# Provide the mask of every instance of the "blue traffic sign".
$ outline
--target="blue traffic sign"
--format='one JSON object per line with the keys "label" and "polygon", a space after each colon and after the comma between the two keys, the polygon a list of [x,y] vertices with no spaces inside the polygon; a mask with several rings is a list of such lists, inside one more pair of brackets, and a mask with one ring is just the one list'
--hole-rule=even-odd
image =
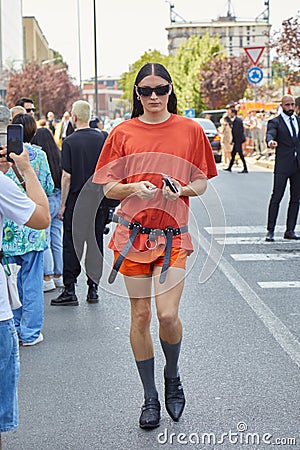
{"label": "blue traffic sign", "polygon": [[256,84],[260,82],[263,78],[263,72],[261,68],[257,67],[253,67],[247,71],[247,80],[251,83]]}
{"label": "blue traffic sign", "polygon": [[194,118],[195,118],[195,109],[185,109],[184,113],[185,117]]}

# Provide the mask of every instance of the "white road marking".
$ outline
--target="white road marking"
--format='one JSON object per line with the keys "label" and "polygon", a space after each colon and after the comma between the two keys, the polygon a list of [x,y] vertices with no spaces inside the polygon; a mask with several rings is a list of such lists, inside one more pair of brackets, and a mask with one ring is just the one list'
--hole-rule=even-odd
{"label": "white road marking", "polygon": [[270,281],[268,282],[257,282],[260,287],[269,289],[270,288],[276,288],[274,289],[281,288],[299,288],[300,286],[300,281]]}
{"label": "white road marking", "polygon": [[[204,227],[205,231],[209,234],[215,234],[213,235],[224,234],[267,234],[266,225],[262,225],[260,226],[237,226],[215,227]],[[284,225],[278,225],[277,227],[276,225],[275,236],[275,240],[277,234],[283,234],[286,228]],[[300,229],[298,226],[298,230],[300,233]],[[297,232],[297,227],[296,230]]]}
{"label": "white road marking", "polygon": [[283,261],[287,260],[300,258],[300,253],[296,253],[290,252],[292,253],[277,253],[279,254],[274,253],[268,254],[261,253],[253,254],[255,253],[243,254],[231,254],[231,257],[236,261]]}
{"label": "white road marking", "polygon": [[[296,365],[300,368],[300,343],[290,331],[283,323],[260,298],[242,277],[224,257],[223,257],[218,265],[218,267],[223,273],[257,316],[263,323],[281,347],[289,356]],[[205,251],[210,259],[216,264],[219,262],[215,260],[217,252],[211,251],[211,244],[200,232],[198,236],[202,247]]]}
{"label": "white road marking", "polygon": [[225,245],[254,245],[252,244],[258,245],[262,244],[271,246],[275,244],[284,244],[291,245],[295,246],[297,241],[292,240],[278,239],[277,240],[275,236],[275,242],[267,242],[264,237],[251,236],[237,237],[230,237],[226,236],[225,238],[215,238],[215,240],[219,243],[217,244],[223,245],[225,242]]}

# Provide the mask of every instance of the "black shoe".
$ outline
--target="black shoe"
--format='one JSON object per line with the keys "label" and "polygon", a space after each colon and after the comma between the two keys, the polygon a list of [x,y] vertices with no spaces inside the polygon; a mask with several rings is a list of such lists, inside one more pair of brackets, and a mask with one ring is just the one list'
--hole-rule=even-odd
{"label": "black shoe", "polygon": [[274,231],[268,231],[266,237],[265,241],[266,240],[268,242],[274,242]]}
{"label": "black shoe", "polygon": [[63,291],[58,297],[51,300],[51,305],[56,306],[78,306],[79,304],[77,297],[75,293],[75,289],[74,285],[65,286],[65,287]]}
{"label": "black shoe", "polygon": [[243,174],[244,173],[248,173],[248,170],[247,169],[244,169],[244,170],[237,173]]}
{"label": "black shoe", "polygon": [[285,231],[284,235],[284,239],[296,240],[300,240],[300,236],[296,235],[294,231]]}
{"label": "black shoe", "polygon": [[231,172],[231,168],[227,167],[229,168],[222,169],[225,171]]}
{"label": "black shoe", "polygon": [[87,299],[86,299],[88,303],[98,303],[99,301],[97,290],[98,286],[95,284],[91,284],[93,285],[90,285],[88,290]]}
{"label": "black shoe", "polygon": [[173,420],[173,421],[178,422],[183,412],[185,405],[185,398],[182,385],[179,377],[175,378],[168,378],[167,379],[165,375],[165,403],[166,409],[168,413]]}
{"label": "black shoe", "polygon": [[141,409],[141,415],[139,420],[139,424],[141,428],[146,429],[151,429],[156,428],[159,426],[160,420],[160,405],[159,401],[155,398],[149,398],[147,399],[146,399]]}

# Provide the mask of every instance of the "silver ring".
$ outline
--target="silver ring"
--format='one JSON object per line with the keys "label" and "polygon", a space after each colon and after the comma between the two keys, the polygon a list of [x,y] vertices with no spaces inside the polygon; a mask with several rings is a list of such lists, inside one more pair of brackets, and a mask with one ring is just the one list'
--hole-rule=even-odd
{"label": "silver ring", "polygon": [[[145,246],[148,250],[152,250],[156,249],[156,248],[158,244],[158,243],[156,239],[154,241],[150,241],[148,238],[145,242]],[[150,247],[148,243],[148,241],[150,243]]]}

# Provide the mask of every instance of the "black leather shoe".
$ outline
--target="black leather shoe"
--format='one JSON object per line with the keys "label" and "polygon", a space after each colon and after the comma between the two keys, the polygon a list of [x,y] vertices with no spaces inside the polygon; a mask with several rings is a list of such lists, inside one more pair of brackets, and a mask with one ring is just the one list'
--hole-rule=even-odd
{"label": "black leather shoe", "polygon": [[226,171],[231,172],[231,169],[229,168],[226,168],[222,170]]}
{"label": "black leather shoe", "polygon": [[185,398],[182,385],[179,377],[175,378],[165,378],[165,403],[166,409],[168,413],[173,420],[173,421],[178,422],[183,412],[185,405]]}
{"label": "black leather shoe", "polygon": [[265,241],[266,240],[268,242],[274,242],[274,232],[272,231],[268,231],[266,237]]}
{"label": "black leather shoe", "polygon": [[284,239],[296,240],[300,240],[300,236],[296,235],[294,231],[285,231],[284,235]]}
{"label": "black leather shoe", "polygon": [[244,170],[237,173],[243,174],[244,173],[248,173],[248,170],[244,169]]}
{"label": "black leather shoe", "polygon": [[97,290],[98,286],[95,284],[91,285],[90,285],[88,290],[87,299],[86,299],[88,303],[98,303],[99,301]]}
{"label": "black leather shoe", "polygon": [[70,286],[65,286],[65,287],[62,293],[56,298],[51,300],[51,305],[56,306],[78,306],[79,304],[77,297],[75,293],[75,289],[74,285],[68,285]]}
{"label": "black leather shoe", "polygon": [[139,420],[139,424],[141,428],[146,429],[152,429],[158,427],[160,422],[160,409],[161,409],[159,401],[155,398],[149,398],[147,399],[146,399],[141,409],[141,415]]}

